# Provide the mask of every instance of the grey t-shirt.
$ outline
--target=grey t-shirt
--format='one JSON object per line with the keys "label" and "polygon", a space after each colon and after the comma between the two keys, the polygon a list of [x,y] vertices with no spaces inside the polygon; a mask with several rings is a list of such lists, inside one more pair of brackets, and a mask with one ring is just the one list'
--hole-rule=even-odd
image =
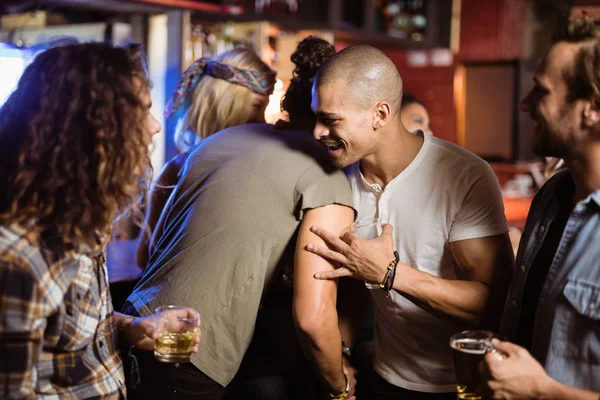
{"label": "grey t-shirt", "polygon": [[141,316],[151,315],[156,306],[171,304],[194,307],[201,313],[202,339],[199,353],[192,356],[192,363],[217,382],[226,386],[236,373],[251,340],[261,300],[271,281],[293,262],[293,251],[284,251],[297,231],[305,210],[336,203],[352,207],[353,203],[351,189],[342,171],[332,168],[326,153],[307,132],[278,130],[267,124],[251,124],[227,129],[204,140],[188,157],[179,182],[167,203],[156,228],[159,233],[145,273],[129,299]]}

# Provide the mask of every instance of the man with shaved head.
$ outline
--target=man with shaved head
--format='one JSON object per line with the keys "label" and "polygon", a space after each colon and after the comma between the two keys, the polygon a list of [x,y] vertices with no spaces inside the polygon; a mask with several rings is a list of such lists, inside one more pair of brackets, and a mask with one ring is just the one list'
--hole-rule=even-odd
{"label": "man with shaved head", "polygon": [[329,243],[329,248],[308,244],[308,250],[343,265],[338,270],[315,274],[317,279],[333,279],[347,275],[384,288],[370,290],[375,306],[375,343],[374,368],[378,376],[374,392],[368,398],[383,399],[455,399],[456,386],[449,337],[456,332],[475,327],[497,329],[512,271],[513,258],[499,185],[493,172],[486,162],[460,147],[422,132],[409,133],[401,122],[402,79],[393,62],[384,54],[373,47],[361,45],[344,49],[326,63],[319,72],[313,88],[312,108],[318,119],[313,136],[326,147],[334,164],[345,169],[352,187],[359,220],[378,218],[387,223],[379,239],[365,240],[350,232],[339,238],[316,226],[311,229]]}

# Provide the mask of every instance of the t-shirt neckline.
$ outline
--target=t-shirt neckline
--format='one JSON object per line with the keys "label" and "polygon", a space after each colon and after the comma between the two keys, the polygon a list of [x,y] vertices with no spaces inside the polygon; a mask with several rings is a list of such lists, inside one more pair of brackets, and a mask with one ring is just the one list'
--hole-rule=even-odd
{"label": "t-shirt neckline", "polygon": [[360,162],[357,162],[356,169],[364,187],[373,192],[377,193],[381,193],[405,179],[412,174],[415,169],[420,165],[425,158],[431,144],[432,137],[428,134],[423,132],[421,129],[413,133],[414,135],[423,137],[423,143],[419,151],[416,156],[408,166],[388,183],[384,189],[382,190],[379,184],[370,184],[364,177],[360,168]]}

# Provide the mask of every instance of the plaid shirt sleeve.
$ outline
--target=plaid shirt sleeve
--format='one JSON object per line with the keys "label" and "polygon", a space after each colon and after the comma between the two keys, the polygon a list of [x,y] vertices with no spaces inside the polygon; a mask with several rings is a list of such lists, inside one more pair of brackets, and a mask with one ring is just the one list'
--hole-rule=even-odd
{"label": "plaid shirt sleeve", "polygon": [[36,398],[35,390],[37,377],[35,367],[40,356],[43,344],[44,330],[47,324],[46,317],[50,312],[45,296],[29,260],[25,259],[8,249],[0,254],[0,318],[0,398]]}

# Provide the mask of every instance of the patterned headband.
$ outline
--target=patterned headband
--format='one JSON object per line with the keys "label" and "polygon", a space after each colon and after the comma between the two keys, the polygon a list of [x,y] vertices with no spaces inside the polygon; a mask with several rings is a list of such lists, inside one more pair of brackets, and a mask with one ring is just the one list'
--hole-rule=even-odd
{"label": "patterned headband", "polygon": [[272,93],[275,82],[275,72],[271,71],[267,73],[258,72],[234,67],[230,65],[212,61],[204,56],[194,61],[190,66],[183,74],[176,91],[167,103],[164,114],[166,120],[178,111],[189,95],[203,76],[207,75],[224,80],[231,83],[243,86],[257,94],[268,95]]}

